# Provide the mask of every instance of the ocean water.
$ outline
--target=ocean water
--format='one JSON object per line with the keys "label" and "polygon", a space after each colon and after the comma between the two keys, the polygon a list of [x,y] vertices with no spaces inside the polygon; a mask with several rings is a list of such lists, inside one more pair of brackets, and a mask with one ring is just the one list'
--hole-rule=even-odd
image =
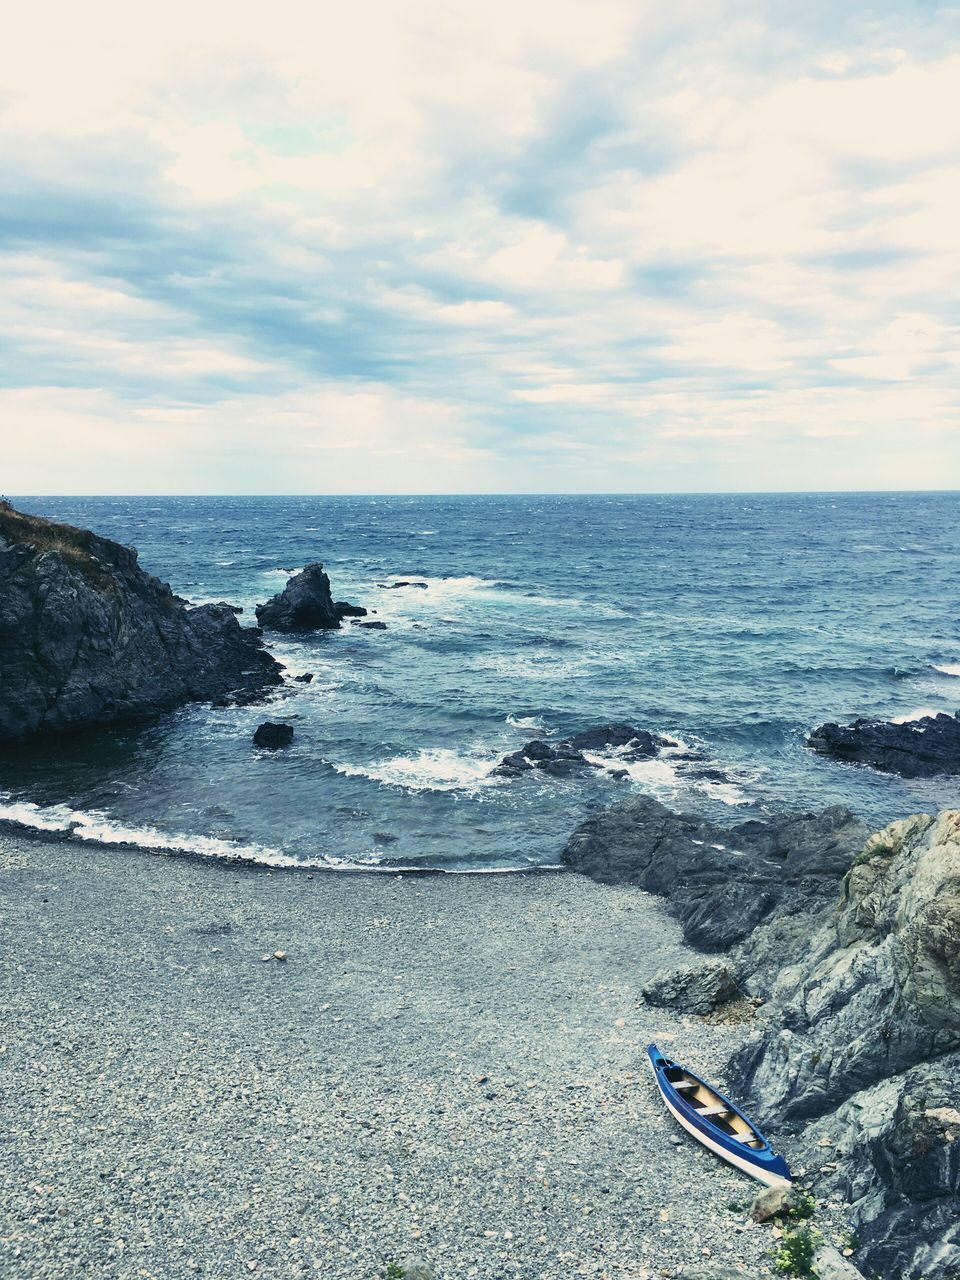
{"label": "ocean water", "polygon": [[[805,809],[841,802],[875,823],[960,802],[955,780],[907,781],[821,759],[803,747],[805,735],[818,722],[864,715],[903,718],[960,705],[960,494],[831,495],[185,498],[17,498],[20,508],[84,526],[138,548],[142,564],[192,601],[228,600],[244,607],[244,621],[306,561],[323,561],[337,598],[364,604],[389,626],[385,633],[352,627],[297,639],[270,636],[267,643],[292,674],[314,672],[314,683],[284,688],[265,705],[238,709],[184,708],[151,725],[112,729],[0,751],[0,814],[50,827],[78,820],[85,835],[277,862],[390,870],[410,867],[479,872],[555,864],[572,827],[598,807],[636,791],[731,822],[782,807]],[[494,778],[500,757],[534,736],[558,737],[616,718],[668,735],[703,755],[709,770],[692,770],[680,750],[614,777],[615,755],[587,776]],[[275,755],[254,750],[252,732],[267,717],[294,724],[294,745]],[[377,584],[401,578],[427,581],[428,589],[382,590]]]}

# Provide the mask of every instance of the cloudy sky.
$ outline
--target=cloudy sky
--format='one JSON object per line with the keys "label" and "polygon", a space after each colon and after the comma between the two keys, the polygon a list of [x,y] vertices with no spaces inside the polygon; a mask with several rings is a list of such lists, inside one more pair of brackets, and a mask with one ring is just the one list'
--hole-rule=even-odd
{"label": "cloudy sky", "polygon": [[960,9],[930,0],[701,3],[697,0],[270,0],[38,3],[7,16],[0,56],[0,491],[23,493],[572,491],[960,487]]}

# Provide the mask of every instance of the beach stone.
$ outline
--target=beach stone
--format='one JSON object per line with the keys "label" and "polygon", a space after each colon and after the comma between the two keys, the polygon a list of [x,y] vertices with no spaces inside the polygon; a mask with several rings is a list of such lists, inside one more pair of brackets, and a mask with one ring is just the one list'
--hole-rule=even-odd
{"label": "beach stone", "polygon": [[881,771],[912,778],[960,773],[960,713],[953,715],[942,713],[903,723],[861,718],[846,726],[830,722],[820,726],[807,738],[807,745],[819,753],[842,761],[866,764]]}
{"label": "beach stone", "polygon": [[234,607],[225,603],[192,606],[139,566],[136,550],[82,529],[17,512],[7,501],[0,503],[0,737],[8,740],[39,732],[72,730],[155,716],[189,701],[212,701],[222,705],[254,701],[282,681],[282,666],[263,649],[259,630],[240,627]]}
{"label": "beach stone", "polygon": [[295,633],[339,628],[343,614],[332,598],[329,579],[321,564],[315,562],[306,565],[302,571],[290,578],[283,590],[265,603],[256,607],[256,616],[261,626],[273,630]]}
{"label": "beach stone", "polygon": [[432,1266],[423,1258],[412,1258],[402,1261],[399,1265],[405,1280],[436,1280],[436,1273]]}
{"label": "beach stone", "polygon": [[644,986],[641,993],[645,1002],[654,1006],[672,1008],[689,1013],[706,1014],[739,997],[740,993],[729,966],[720,960],[696,966],[685,966],[658,977]]}
{"label": "beach stone", "polygon": [[792,1188],[784,1187],[765,1187],[756,1194],[749,1208],[748,1215],[751,1221],[758,1223],[764,1223],[775,1217],[785,1215],[795,1202],[795,1196]]}
{"label": "beach stone", "polygon": [[842,1256],[833,1246],[826,1245],[818,1249],[813,1260],[813,1271],[818,1280],[864,1280],[863,1273],[847,1259]]}
{"label": "beach stone", "polygon": [[263,749],[274,750],[287,746],[292,742],[294,735],[294,729],[291,725],[267,721],[261,724],[254,733],[253,741],[255,746]]}

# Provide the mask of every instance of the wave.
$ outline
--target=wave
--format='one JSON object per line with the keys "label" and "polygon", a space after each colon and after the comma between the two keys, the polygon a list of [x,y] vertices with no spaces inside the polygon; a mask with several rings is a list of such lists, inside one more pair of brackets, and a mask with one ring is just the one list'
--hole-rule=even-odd
{"label": "wave", "polygon": [[934,664],[934,669],[942,674],[952,677],[960,677],[960,663],[944,663],[942,664]]}
{"label": "wave", "polygon": [[387,760],[367,764],[331,763],[337,772],[347,777],[364,777],[382,784],[396,787],[412,792],[435,791],[460,791],[474,795],[482,788],[498,781],[491,773],[498,760],[489,753],[467,753],[448,748],[425,748],[412,755],[393,757]]}
{"label": "wave", "polygon": [[528,715],[518,715],[508,714],[505,718],[505,723],[516,729],[525,732],[532,731],[549,735],[554,731],[546,726],[542,717],[534,714]]}
{"label": "wave", "polygon": [[[671,735],[675,745],[663,748],[658,756],[634,761],[624,759],[630,747],[617,748],[595,753],[585,752],[586,759],[612,773],[625,771],[630,780],[659,799],[675,800],[678,795],[692,791],[729,806],[741,806],[751,804],[752,800],[740,784],[731,777],[720,780],[708,777],[698,777],[696,772],[686,768],[692,747],[675,735]],[[710,767],[710,761],[703,759],[696,762],[698,766]]]}
{"label": "wave", "polygon": [[890,723],[897,724],[906,724],[926,718],[933,718],[942,713],[939,709],[927,707],[919,707],[898,716],[892,717]]}

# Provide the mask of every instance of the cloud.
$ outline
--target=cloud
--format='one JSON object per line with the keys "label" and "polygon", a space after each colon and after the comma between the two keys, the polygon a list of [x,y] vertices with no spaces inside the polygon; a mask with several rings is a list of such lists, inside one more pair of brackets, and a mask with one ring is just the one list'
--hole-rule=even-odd
{"label": "cloud", "polygon": [[957,80],[960,62],[947,5],[785,6],[684,0],[668,8],[622,0],[492,0],[490,4],[365,1],[336,12],[290,0],[271,8],[175,1],[153,14],[99,0],[50,22],[43,6],[21,7],[0,50],[0,415],[6,488],[176,489],[567,488],[857,487],[956,484],[958,321],[950,282],[960,269]]}

